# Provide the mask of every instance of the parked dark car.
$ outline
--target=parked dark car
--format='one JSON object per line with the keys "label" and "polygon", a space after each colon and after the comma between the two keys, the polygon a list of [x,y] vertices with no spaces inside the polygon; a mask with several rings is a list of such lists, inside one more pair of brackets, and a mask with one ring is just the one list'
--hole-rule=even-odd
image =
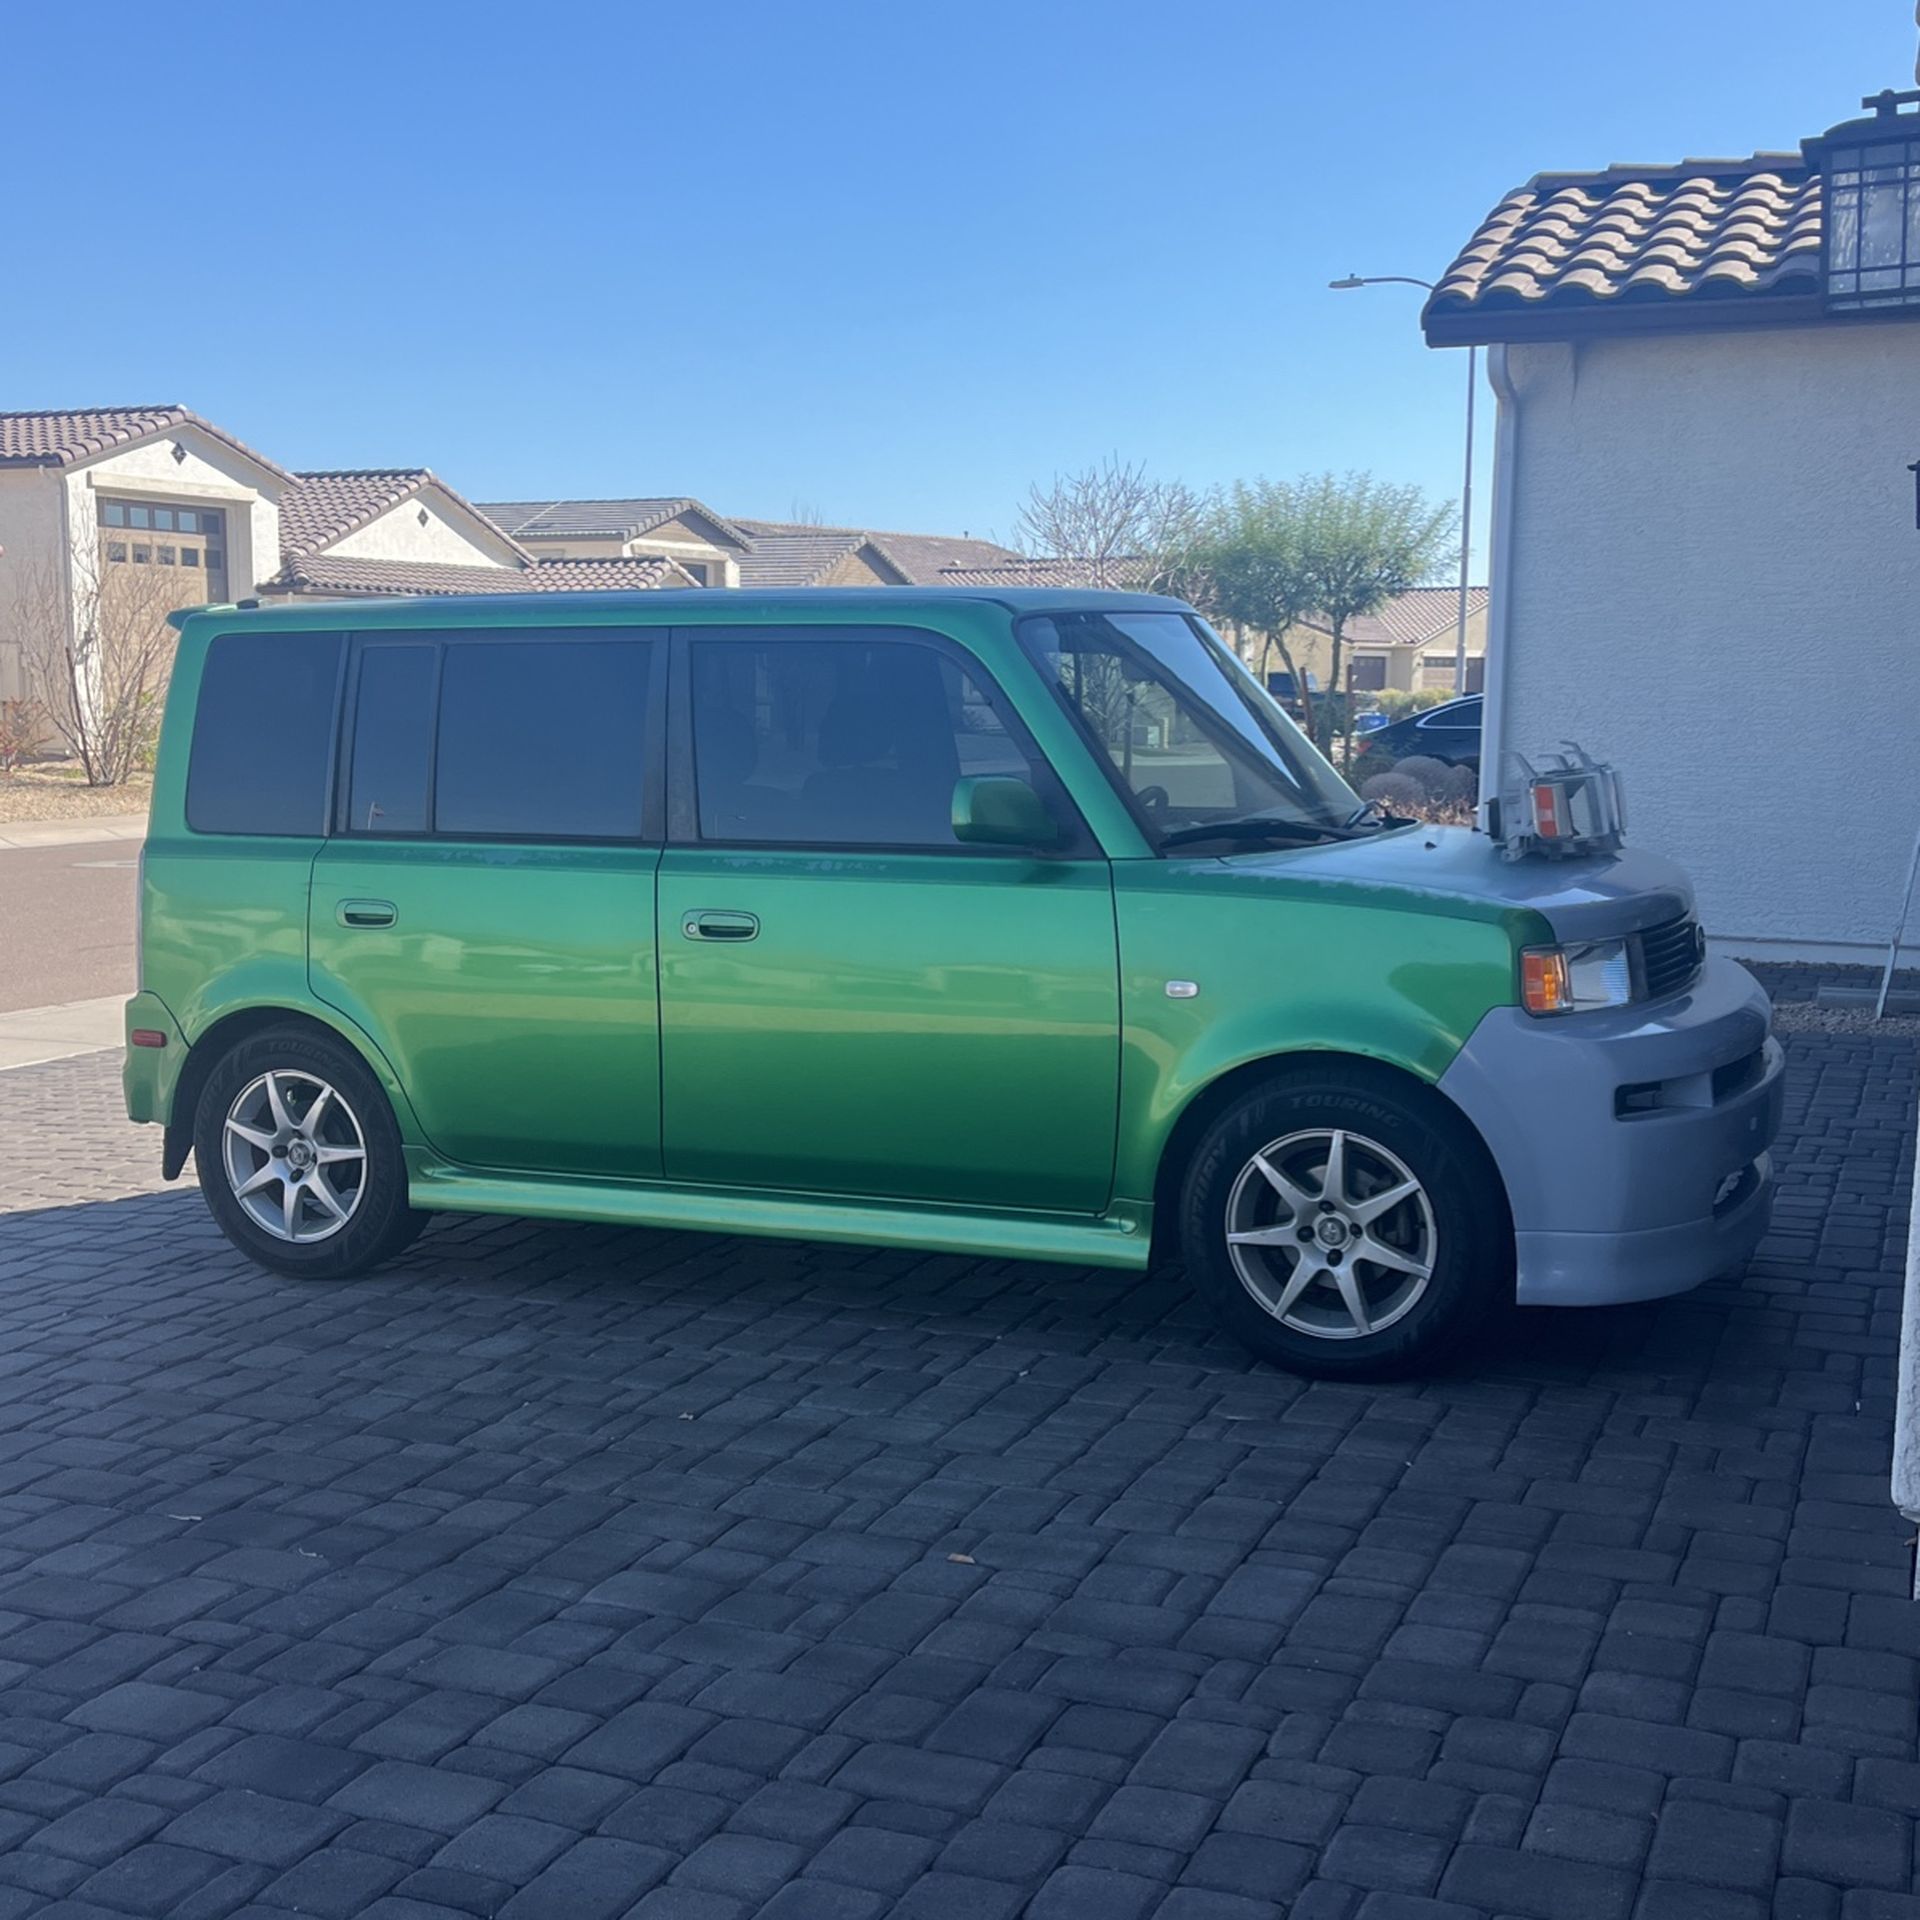
{"label": "parked dark car", "polygon": [[1352,778],[1358,779],[1408,756],[1423,755],[1448,764],[1479,769],[1483,698],[1476,693],[1406,717],[1369,733],[1357,749]]}

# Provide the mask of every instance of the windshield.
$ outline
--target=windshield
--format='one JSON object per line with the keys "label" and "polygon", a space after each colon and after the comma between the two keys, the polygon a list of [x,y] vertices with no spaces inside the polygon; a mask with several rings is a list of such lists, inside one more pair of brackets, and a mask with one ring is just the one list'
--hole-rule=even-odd
{"label": "windshield", "polygon": [[1352,822],[1362,806],[1356,795],[1211,631],[1196,618],[1172,612],[1051,614],[1022,621],[1020,635],[1113,771],[1157,846],[1174,837],[1203,846],[1202,828],[1218,823],[1266,820],[1337,831]]}

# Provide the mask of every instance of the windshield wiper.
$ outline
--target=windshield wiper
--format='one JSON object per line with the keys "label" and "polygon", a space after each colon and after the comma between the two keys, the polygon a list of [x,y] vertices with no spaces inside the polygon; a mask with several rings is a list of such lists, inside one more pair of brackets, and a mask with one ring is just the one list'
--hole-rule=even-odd
{"label": "windshield wiper", "polygon": [[1188,826],[1163,835],[1159,843],[1162,849],[1214,839],[1249,840],[1274,839],[1297,839],[1335,841],[1360,837],[1346,827],[1271,816],[1253,815]]}

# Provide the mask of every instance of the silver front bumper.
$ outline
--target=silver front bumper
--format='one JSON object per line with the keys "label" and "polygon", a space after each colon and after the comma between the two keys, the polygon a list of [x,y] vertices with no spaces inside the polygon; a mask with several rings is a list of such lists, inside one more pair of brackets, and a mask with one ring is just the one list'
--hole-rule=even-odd
{"label": "silver front bumper", "polygon": [[1770,1036],[1771,1002],[1753,977],[1732,961],[1710,957],[1692,989],[1659,1004],[1545,1020],[1508,1007],[1488,1013],[1440,1083],[1485,1138],[1505,1181],[1516,1233],[1517,1295],[1522,1304],[1590,1305],[1655,1298],[1685,1290],[1746,1261],[1766,1229],[1774,1184],[1769,1149],[1779,1129],[1783,1100],[1783,1054]]}

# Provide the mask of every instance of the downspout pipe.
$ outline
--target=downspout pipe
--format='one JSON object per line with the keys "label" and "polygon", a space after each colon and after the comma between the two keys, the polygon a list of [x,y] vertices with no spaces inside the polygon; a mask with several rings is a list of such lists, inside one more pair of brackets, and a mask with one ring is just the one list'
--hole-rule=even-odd
{"label": "downspout pipe", "polygon": [[1487,374],[1497,405],[1495,436],[1490,551],[1490,590],[1484,672],[1479,801],[1480,830],[1489,831],[1491,806],[1500,794],[1507,749],[1506,711],[1512,622],[1514,514],[1519,433],[1519,406],[1504,342],[1487,346]]}

